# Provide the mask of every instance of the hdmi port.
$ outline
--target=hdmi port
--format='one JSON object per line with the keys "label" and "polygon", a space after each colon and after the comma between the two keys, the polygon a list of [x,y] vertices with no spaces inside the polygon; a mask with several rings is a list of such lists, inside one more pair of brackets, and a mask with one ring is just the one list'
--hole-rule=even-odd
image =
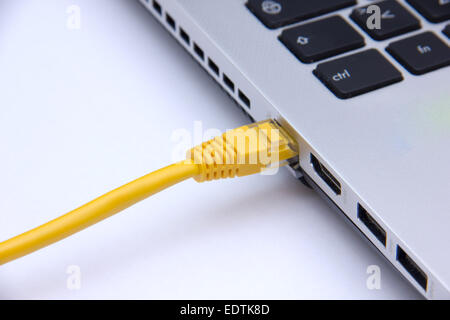
{"label": "hdmi port", "polygon": [[329,170],[324,167],[316,157],[312,154],[310,156],[310,160],[313,167],[315,171],[329,187],[333,190],[336,195],[340,195],[341,193],[341,185],[339,181],[331,174]]}

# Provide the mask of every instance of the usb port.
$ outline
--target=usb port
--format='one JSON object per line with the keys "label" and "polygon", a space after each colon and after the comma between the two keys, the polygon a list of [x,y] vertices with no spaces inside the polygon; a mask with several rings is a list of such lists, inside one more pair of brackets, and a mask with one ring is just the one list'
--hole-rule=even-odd
{"label": "usb port", "polygon": [[397,254],[396,258],[397,260],[405,269],[416,281],[426,292],[427,289],[427,283],[428,281],[427,276],[418,266],[405,252],[401,247],[397,245]]}
{"label": "usb port", "polygon": [[357,216],[360,221],[364,223],[364,224],[381,243],[386,247],[386,232],[375,220],[367,211],[365,208],[363,208],[358,202],[357,212]]}
{"label": "usb port", "polygon": [[316,157],[312,154],[310,156],[310,160],[313,167],[315,171],[329,187],[333,190],[336,195],[340,195],[341,193],[341,185],[339,181],[333,176],[329,170],[324,167]]}

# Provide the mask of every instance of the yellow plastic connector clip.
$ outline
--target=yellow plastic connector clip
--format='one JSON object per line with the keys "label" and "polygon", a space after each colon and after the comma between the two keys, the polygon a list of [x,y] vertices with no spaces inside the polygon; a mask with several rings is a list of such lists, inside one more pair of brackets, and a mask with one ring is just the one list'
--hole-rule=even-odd
{"label": "yellow plastic connector clip", "polygon": [[279,125],[273,119],[264,121],[240,127],[229,131],[188,151],[187,155],[187,159],[201,166],[200,174],[194,177],[197,182],[201,182],[227,178],[231,178],[249,175],[258,173],[264,170],[285,165],[287,160],[292,158],[298,155],[297,146],[294,139]]}

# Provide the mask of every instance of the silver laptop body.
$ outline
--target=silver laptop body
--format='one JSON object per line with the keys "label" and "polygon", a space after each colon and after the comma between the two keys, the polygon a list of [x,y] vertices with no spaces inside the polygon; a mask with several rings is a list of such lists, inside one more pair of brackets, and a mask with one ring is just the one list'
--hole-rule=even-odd
{"label": "silver laptop body", "polygon": [[[375,40],[350,16],[357,9],[374,3],[374,1],[363,1],[313,13],[307,17],[278,23],[274,16],[281,12],[286,1],[260,1],[260,9],[244,0],[140,0],[143,4],[216,81],[230,94],[250,117],[257,121],[273,117],[291,131],[298,141],[300,152],[299,163],[291,165],[293,173],[307,182],[342,212],[417,290],[430,299],[450,299],[450,68],[441,65],[426,74],[415,75],[398,54],[402,55],[402,43],[397,42],[430,31],[448,47],[449,40],[443,32],[449,21],[429,22],[415,1],[397,1],[421,23],[419,29],[406,31],[384,40]],[[279,38],[286,29],[304,25],[338,15],[364,38],[364,46],[306,63],[301,61]],[[330,81],[345,81],[346,69],[324,80],[316,73],[334,66],[322,64],[367,51],[377,50],[377,59],[381,55],[402,77],[366,92],[356,91],[347,95],[345,87],[340,93],[330,87]],[[448,10],[450,0],[428,0]],[[261,17],[261,12],[276,22],[271,25]],[[382,14],[387,20],[395,13],[386,9]],[[308,39],[297,38],[297,44],[308,43]],[[328,5],[326,0],[309,1]],[[420,50],[435,49],[423,45]],[[387,51],[388,46],[397,52]]]}

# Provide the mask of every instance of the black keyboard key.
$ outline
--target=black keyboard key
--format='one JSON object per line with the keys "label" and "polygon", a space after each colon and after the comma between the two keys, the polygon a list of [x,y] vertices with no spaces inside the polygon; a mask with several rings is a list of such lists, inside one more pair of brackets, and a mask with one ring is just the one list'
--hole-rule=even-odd
{"label": "black keyboard key", "polygon": [[356,4],[356,0],[249,0],[246,4],[250,11],[252,11],[268,28],[273,29],[314,17],[343,8]]}
{"label": "black keyboard key", "polygon": [[328,62],[320,63],[314,71],[314,73],[336,96],[342,99],[346,99],[384,87],[403,80],[401,73],[376,49],[371,49]]}
{"label": "black keyboard key", "polygon": [[409,71],[415,75],[419,75],[450,65],[450,47],[440,39],[433,32],[426,32],[415,36],[391,43],[386,50]]}
{"label": "black keyboard key", "polygon": [[444,28],[443,32],[450,40],[450,24],[449,24]]}
{"label": "black keyboard key", "polygon": [[330,57],[348,51],[365,46],[364,38],[340,16],[333,16],[331,17],[316,21],[292,28],[283,31],[279,39],[285,44],[298,59],[305,63],[309,63]]}
{"label": "black keyboard key", "polygon": [[380,7],[380,19],[378,25],[374,15],[375,13],[370,10],[366,10],[372,5],[354,9],[351,15],[352,19],[375,40],[383,40],[415,30],[420,28],[420,21],[415,17],[406,9],[395,0],[387,0],[385,1],[379,2],[372,4]]}
{"label": "black keyboard key", "polygon": [[406,0],[418,11],[428,20],[435,23],[441,22],[450,19],[450,0]]}

